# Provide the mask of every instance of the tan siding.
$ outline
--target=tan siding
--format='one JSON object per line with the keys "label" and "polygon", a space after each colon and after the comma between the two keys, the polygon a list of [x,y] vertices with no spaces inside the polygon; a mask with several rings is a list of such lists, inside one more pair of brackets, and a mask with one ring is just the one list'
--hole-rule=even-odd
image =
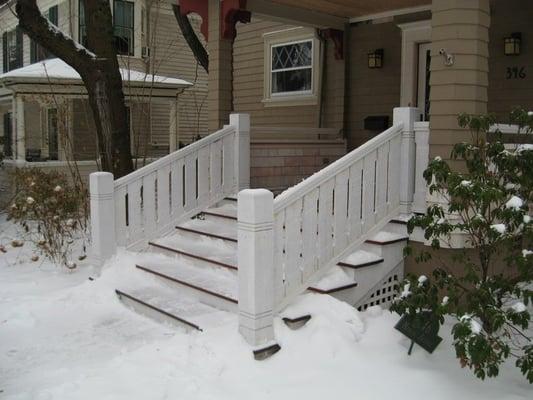
{"label": "tan siding", "polygon": [[[489,64],[488,112],[496,114],[501,121],[507,121],[509,112],[514,106],[522,106],[529,110],[533,109],[533,26],[531,19],[533,12],[533,1],[508,0],[504,2],[495,2],[491,4],[491,12],[492,20],[489,32],[490,36],[489,51],[490,55]],[[503,49],[503,38],[508,36],[513,32],[522,32],[521,54],[517,56],[505,56]],[[507,67],[524,67],[526,75],[525,79],[506,79]]]}
{"label": "tan siding", "polygon": [[96,147],[96,132],[91,109],[87,100],[72,100],[72,123],[73,151],[75,160],[95,160],[97,152]]}
{"label": "tan siding", "polygon": [[[357,147],[380,132],[364,130],[364,119],[368,116],[377,116],[384,115],[389,116],[389,122],[392,123],[392,110],[400,104],[401,71],[401,32],[394,22],[378,24],[361,24],[350,27],[350,42],[348,52],[349,56],[348,91],[348,114],[346,118],[347,134],[349,150]],[[379,48],[384,48],[384,56],[383,69],[368,69],[368,52]]]}
{"label": "tan siding", "polygon": [[41,137],[41,108],[37,102],[30,101],[26,101],[24,104],[25,141],[26,149],[40,150],[42,146]]}

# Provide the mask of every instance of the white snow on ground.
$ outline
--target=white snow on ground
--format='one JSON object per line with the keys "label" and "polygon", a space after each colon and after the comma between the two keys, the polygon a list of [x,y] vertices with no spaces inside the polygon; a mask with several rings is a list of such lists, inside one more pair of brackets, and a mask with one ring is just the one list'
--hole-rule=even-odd
{"label": "white snow on ground", "polygon": [[459,367],[446,328],[440,334],[445,338],[432,356],[415,346],[412,356],[407,355],[409,341],[392,328],[399,317],[375,307],[364,313],[359,313],[351,307],[328,296],[311,294],[300,297],[284,314],[302,315],[309,312],[313,317],[305,327],[293,332],[276,317],[275,324],[276,339],[283,349],[267,361],[254,361],[250,348],[238,334],[236,317],[217,327],[201,333],[187,334],[139,315],[122,305],[114,294],[114,289],[123,284],[151,284],[150,277],[133,268],[134,262],[145,255],[122,252],[102,269],[101,273],[86,264],[71,273],[47,263],[30,263],[31,248],[27,244],[19,250],[6,245],[9,252],[0,256],[0,398],[7,400],[72,400],[247,399],[362,399],[366,400],[395,399],[448,399],[491,400],[531,398],[531,387],[512,365],[504,366],[498,379],[477,380],[470,372]]}

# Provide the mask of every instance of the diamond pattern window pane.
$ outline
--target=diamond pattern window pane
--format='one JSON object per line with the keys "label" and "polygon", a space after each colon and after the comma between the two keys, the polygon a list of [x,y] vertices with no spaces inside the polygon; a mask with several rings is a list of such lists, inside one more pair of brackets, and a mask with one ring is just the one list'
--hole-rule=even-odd
{"label": "diamond pattern window pane", "polygon": [[305,42],[278,46],[272,48],[272,71],[283,69],[307,67],[311,67],[312,63],[312,41]]}

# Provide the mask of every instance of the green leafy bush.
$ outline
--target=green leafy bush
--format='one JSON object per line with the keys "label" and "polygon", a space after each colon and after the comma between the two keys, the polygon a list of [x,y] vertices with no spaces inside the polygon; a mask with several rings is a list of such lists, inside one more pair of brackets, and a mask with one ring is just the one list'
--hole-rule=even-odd
{"label": "green leafy bush", "polygon": [[[530,215],[530,206],[533,202],[533,145],[505,146],[501,135],[494,140],[487,140],[489,127],[494,123],[494,117],[462,114],[458,123],[472,132],[472,142],[455,144],[450,158],[464,168],[451,169],[449,163],[438,157],[431,161],[424,175],[430,193],[446,201],[429,206],[425,215],[414,216],[408,223],[409,232],[420,227],[434,251],[450,243],[452,234],[465,234],[468,249],[457,250],[451,266],[435,257],[436,252],[423,251],[414,255],[416,260],[437,264],[429,277],[408,276],[404,283],[403,292],[390,309],[401,314],[414,314],[430,310],[443,324],[445,315],[455,320],[452,330],[456,354],[462,366],[470,368],[479,379],[497,376],[502,363],[511,356],[529,382],[533,384],[533,352],[532,333],[529,325],[531,317],[533,265],[533,219]],[[533,114],[517,108],[511,115],[513,122],[519,124],[522,131],[530,132],[533,125]],[[414,253],[409,247],[406,253]]]}

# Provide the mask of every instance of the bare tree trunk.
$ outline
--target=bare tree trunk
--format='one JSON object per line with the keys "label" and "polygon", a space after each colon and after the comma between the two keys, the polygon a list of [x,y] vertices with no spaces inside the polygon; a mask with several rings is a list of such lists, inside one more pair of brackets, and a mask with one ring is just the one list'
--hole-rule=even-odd
{"label": "bare tree trunk", "polygon": [[117,178],[131,172],[133,167],[130,144],[130,135],[127,129],[126,110],[121,77],[114,42],[113,26],[109,0],[85,0],[85,22],[87,34],[87,49],[80,45],[53,25],[40,13],[35,0],[17,0],[16,9],[20,26],[30,38],[75,69],[80,75],[88,92],[88,96],[95,122],[99,153],[103,170],[113,172]]}
{"label": "bare tree trunk", "polygon": [[180,11],[180,6],[173,3],[173,11],[178,24],[182,33],[198,63],[202,66],[207,73],[209,68],[209,57],[207,52],[200,40],[198,38],[187,16],[183,16]]}

